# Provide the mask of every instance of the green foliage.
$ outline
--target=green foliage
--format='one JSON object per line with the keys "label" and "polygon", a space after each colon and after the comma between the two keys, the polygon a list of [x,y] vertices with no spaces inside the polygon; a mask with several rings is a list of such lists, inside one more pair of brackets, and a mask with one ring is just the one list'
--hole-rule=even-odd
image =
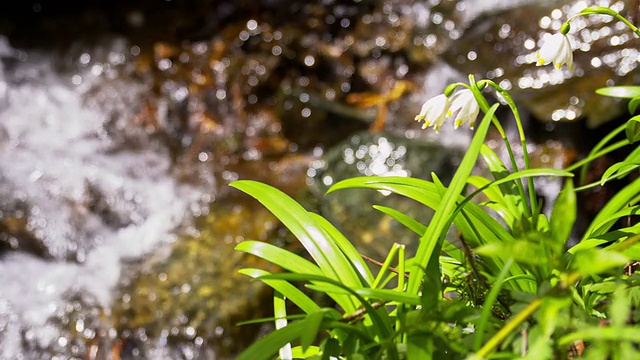
{"label": "green foliage", "polygon": [[[245,240],[236,249],[266,260],[284,269],[280,274],[257,269],[244,269],[240,272],[274,288],[274,319],[277,329],[248,348],[238,359],[311,359],[466,359],[505,358],[539,359],[600,358],[626,359],[639,357],[640,334],[635,326],[640,320],[640,275],[634,273],[633,261],[640,258],[640,225],[632,221],[640,210],[640,178],[632,178],[640,165],[640,148],[632,146],[640,139],[640,117],[634,117],[603,138],[585,158],[563,170],[531,168],[518,110],[506,91],[488,79],[477,82],[471,75],[468,84],[451,84],[446,91],[449,96],[460,86],[470,89],[484,114],[464,157],[449,184],[444,184],[434,173],[430,180],[402,177],[358,177],[335,183],[327,192],[348,191],[355,188],[383,191],[412,199],[436,212],[428,224],[393,208],[374,205],[375,209],[389,216],[415,233],[420,242],[414,257],[407,258],[404,245],[395,244],[384,261],[369,265],[347,238],[326,219],[307,210],[279,190],[258,182],[242,180],[230,184],[261,202],[297,237],[311,260],[265,242]],[[576,234],[577,192],[626,178],[629,182],[606,203],[582,233]],[[498,104],[490,106],[481,91],[488,85],[502,95],[512,112],[520,133],[520,152],[524,156],[522,169],[495,114]],[[535,197],[534,177],[564,177],[564,184],[547,219]],[[593,160],[628,145],[633,149],[624,161],[612,165],[596,183],[584,184],[586,169]],[[598,94],[631,99],[629,109],[632,114],[640,103],[640,86],[599,88]],[[483,142],[492,123],[503,138],[509,158],[507,164]],[[335,306],[321,307],[308,295],[309,291],[325,294],[335,302]],[[608,8],[594,7],[585,9],[579,15],[602,13],[618,17]],[[489,176],[471,175],[481,158],[489,172]],[[287,315],[287,301],[296,306],[303,314]],[[572,236],[581,239],[577,245],[567,248]],[[452,237],[451,227],[460,236]],[[617,140],[624,131],[625,140]],[[577,179],[572,176],[580,169]]]}

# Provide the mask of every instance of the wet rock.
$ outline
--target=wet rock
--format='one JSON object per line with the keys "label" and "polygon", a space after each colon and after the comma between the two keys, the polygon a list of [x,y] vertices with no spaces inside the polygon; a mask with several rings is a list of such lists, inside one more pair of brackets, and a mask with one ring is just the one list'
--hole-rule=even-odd
{"label": "wet rock", "polygon": [[610,6],[629,18],[635,16],[637,5],[636,0],[616,1],[580,1],[569,0],[527,5],[495,14],[480,17],[471,23],[462,37],[449,47],[442,55],[453,67],[466,74],[471,73],[496,82],[509,91],[516,101],[530,111],[536,119],[545,122],[585,119],[590,127],[595,127],[624,113],[624,103],[616,99],[600,96],[593,92],[598,88],[610,85],[638,84],[640,77],[634,70],[638,64],[639,53],[637,49],[640,41],[625,25],[609,16],[595,15],[577,18],[572,21],[569,36],[574,52],[575,68],[573,72],[565,68],[556,69],[552,66],[535,67],[535,53],[539,48],[545,35],[557,32],[564,21],[586,7],[593,5]]}
{"label": "wet rock", "polygon": [[427,225],[434,211],[409,199],[393,195],[376,193],[372,190],[354,189],[323,195],[330,185],[344,179],[357,176],[410,176],[419,178],[430,179],[430,173],[435,172],[444,183],[448,183],[464,153],[461,148],[446,148],[420,138],[409,139],[386,132],[377,134],[360,133],[328,150],[321,159],[311,164],[309,172],[311,179],[311,193],[316,195],[320,213],[340,229],[358,248],[362,253],[382,262],[393,243],[407,244],[409,253],[416,248],[419,237],[391,218],[373,209],[371,205],[376,204],[394,208]]}

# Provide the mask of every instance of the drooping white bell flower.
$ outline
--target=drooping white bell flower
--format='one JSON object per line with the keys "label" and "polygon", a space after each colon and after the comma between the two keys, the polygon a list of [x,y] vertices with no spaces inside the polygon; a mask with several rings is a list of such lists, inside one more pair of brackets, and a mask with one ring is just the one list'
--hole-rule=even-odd
{"label": "drooping white bell flower", "polygon": [[447,117],[447,110],[449,106],[449,99],[443,94],[431,98],[424,103],[420,112],[415,118],[416,121],[420,121],[424,120],[423,129],[433,125],[436,132],[438,132],[441,126],[445,121]]}
{"label": "drooping white bell flower", "polygon": [[538,66],[548,64],[552,62],[556,68],[560,69],[566,63],[569,69],[573,71],[573,54],[569,40],[567,36],[561,33],[556,33],[545,38],[545,41],[536,55]]}
{"label": "drooping white bell flower", "polygon": [[447,116],[450,117],[455,115],[454,122],[454,127],[456,129],[468,121],[471,129],[473,129],[480,110],[472,91],[468,89],[464,89],[454,94],[451,99],[451,104],[448,111]]}

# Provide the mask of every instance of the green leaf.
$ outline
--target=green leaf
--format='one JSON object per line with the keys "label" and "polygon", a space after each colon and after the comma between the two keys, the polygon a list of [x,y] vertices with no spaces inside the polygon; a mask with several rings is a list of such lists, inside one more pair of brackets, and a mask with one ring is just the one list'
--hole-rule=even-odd
{"label": "green leaf", "polygon": [[424,334],[417,332],[419,333],[408,334],[407,339],[407,359],[433,359],[433,355],[435,351],[434,340],[433,335],[429,334]]}
{"label": "green leaf", "polygon": [[[286,281],[281,280],[265,279],[264,278],[259,280],[261,281],[283,295],[303,311],[308,314],[316,312],[320,310],[320,306],[319,306],[298,288]],[[249,276],[255,279],[269,275],[272,273],[258,269],[246,268],[239,270],[239,273]]]}
{"label": "green leaf", "polygon": [[303,350],[304,351],[310,347],[315,339],[319,334],[322,323],[324,317],[326,312],[321,309],[320,311],[309,314],[305,320],[307,326],[303,330],[300,337],[300,344]]}
{"label": "green leaf", "polygon": [[377,205],[373,205],[373,208],[385,214],[390,216],[397,221],[418,235],[422,236],[426,230],[426,226],[416,220],[405,214],[395,209],[384,206]]}
{"label": "green leaf", "polygon": [[359,301],[361,306],[365,309],[367,313],[370,317],[373,323],[373,330],[383,339],[388,339],[391,335],[391,327],[392,325],[388,317],[382,317],[380,313],[375,311],[375,310],[367,300],[347,285],[327,277],[310,274],[279,273],[281,274],[273,274],[264,276],[259,278],[261,280],[268,279],[297,281],[303,281],[324,282],[342,289],[349,293]]}
{"label": "green leaf", "polygon": [[622,330],[625,326],[629,320],[631,302],[630,301],[627,290],[626,292],[627,285],[620,283],[617,289],[614,294],[613,301],[611,302],[610,311],[611,326],[620,330]]}
{"label": "green leaf", "polygon": [[505,259],[513,259],[517,262],[523,264],[527,264],[536,266],[548,264],[550,260],[546,255],[545,246],[539,242],[533,242],[526,240],[518,240],[502,243],[493,243],[487,244],[475,249],[476,254]]}
{"label": "green leaf", "polygon": [[[518,185],[514,181],[509,183],[506,183],[499,186],[502,194],[503,194],[503,202],[510,210],[511,218],[519,218],[524,208],[517,208],[519,203],[521,207],[526,205],[526,201],[522,201],[518,187]],[[502,179],[510,174],[510,172],[495,152],[485,144],[484,144],[481,150],[481,155],[486,164],[493,175],[495,180],[499,180]]]}
{"label": "green leaf", "polygon": [[354,291],[360,295],[370,298],[389,301],[395,301],[395,302],[413,305],[420,305],[421,303],[419,296],[396,290],[384,289],[360,288],[362,289],[354,289]]}
{"label": "green leaf", "polygon": [[595,92],[600,95],[611,97],[632,99],[640,96],[640,86],[612,86],[608,87],[598,88]]}
{"label": "green leaf", "polygon": [[572,180],[568,179],[565,184],[554,204],[552,214],[550,218],[550,228],[552,236],[556,243],[557,244],[564,244],[568,241],[575,222],[577,211],[577,200]]}
{"label": "green leaf", "polygon": [[506,263],[504,268],[501,271],[491,289],[485,301],[481,315],[477,325],[477,330],[474,336],[473,349],[475,353],[480,349],[491,312],[491,310],[498,297],[500,291],[504,283],[509,270],[513,263],[512,259],[509,259]]}
{"label": "green leaf", "polygon": [[[421,237],[428,228],[415,219],[397,210],[385,206],[377,205],[373,205],[373,208],[381,212],[390,216],[413,232]],[[461,262],[465,259],[464,253],[454,245],[449,242],[442,244],[442,251],[457,260]]]}
{"label": "green leaf", "polygon": [[600,182],[600,186],[604,186],[605,183],[611,180],[615,179],[620,178],[639,168],[640,167],[640,163],[631,163],[622,161],[624,162],[619,162],[612,165],[605,171],[601,178]]}
{"label": "green leaf", "polygon": [[629,113],[632,114],[636,112],[637,108],[640,104],[640,97],[635,97],[629,102],[628,107]]}
{"label": "green leaf", "polygon": [[573,257],[571,258],[570,265],[572,269],[584,275],[597,275],[612,269],[615,268],[621,267],[626,264],[629,260],[627,257],[619,253],[602,249],[586,249],[574,253]]}
{"label": "green leaf", "polygon": [[560,314],[562,310],[569,308],[572,304],[572,299],[568,296],[546,296],[542,298],[541,306],[537,313],[537,316],[541,325],[544,337],[548,340],[553,334],[561,317]]}
{"label": "green leaf", "polygon": [[562,346],[570,344],[577,340],[590,341],[628,341],[640,343],[640,333],[636,327],[626,327],[622,329],[619,329],[611,327],[601,327],[592,326],[594,327],[589,327],[583,330],[579,330],[563,337],[558,341],[558,345]]}
{"label": "green leaf", "polygon": [[616,193],[605,205],[598,213],[584,233],[583,240],[596,237],[603,234],[608,231],[615,222],[614,220],[604,223],[601,221],[607,218],[629,205],[635,205],[638,200],[638,194],[640,194],[640,178],[639,177]]}
{"label": "green leaf", "polygon": [[347,257],[356,270],[368,285],[372,283],[374,278],[369,268],[360,254],[350,241],[334,226],[327,220],[318,214],[312,213],[312,214],[320,224],[331,236],[342,251]]}
{"label": "green leaf", "polygon": [[[341,282],[348,286],[361,287],[362,283],[354,268],[340,248],[318,221],[298,203],[286,194],[275,188],[259,182],[248,180],[233,181],[230,185],[255,198],[271,211],[298,239],[322,270],[325,276]],[[339,298],[335,300],[347,311],[353,311],[357,308],[350,298],[343,299]]]}
{"label": "green leaf", "polygon": [[287,250],[265,242],[250,240],[240,242],[235,248],[235,250],[245,252],[254,255],[270,262],[271,263],[281,267],[286,270],[297,273],[302,273],[323,275],[322,270],[316,265],[298,255]]}
{"label": "green leaf", "polygon": [[505,197],[501,191],[500,187],[495,186],[491,186],[492,181],[483,177],[477,176],[471,176],[467,182],[478,189],[485,189],[481,192],[489,199],[481,204],[495,211],[505,222],[512,229],[516,218],[513,216],[519,212],[516,207],[511,207],[511,201],[506,201]]}
{"label": "green leaf", "polygon": [[329,360],[338,359],[340,355],[340,345],[337,339],[331,338],[327,338],[322,347],[322,360]]}
{"label": "green leaf", "polygon": [[633,216],[640,214],[640,206],[636,205],[634,206],[630,206],[623,208],[619,211],[603,219],[599,219],[597,225],[593,227],[597,231],[601,229],[598,225],[605,227],[612,222],[617,222],[620,218]]}
{"label": "green leaf", "polygon": [[415,270],[411,272],[408,284],[407,292],[417,294],[419,290],[425,272],[430,268],[428,264],[432,262],[431,266],[436,266],[441,245],[447,230],[451,224],[449,219],[456,207],[458,198],[464,188],[468,178],[473,170],[493,117],[496,110],[500,104],[494,104],[485,115],[481,121],[468,149],[439,204],[426,232],[422,237],[415,256],[418,265]]}
{"label": "green leaf", "polygon": [[[344,189],[363,188],[388,191],[414,200],[434,209],[438,207],[441,199],[438,191],[433,183],[425,180],[407,177],[358,177],[341,181],[333,185],[327,192],[331,192]],[[486,228],[490,230],[490,234],[484,234],[488,240],[495,239],[501,241],[507,241],[513,237],[489,214],[476,204],[469,202],[463,207],[468,213],[474,226],[481,228]],[[456,227],[461,231],[463,231],[461,226],[456,221]],[[459,196],[458,201],[462,202],[466,198]],[[460,215],[454,221],[460,220],[465,221]],[[468,232],[463,235],[471,237],[472,233]]]}
{"label": "green leaf", "polygon": [[311,346],[309,347],[305,350],[303,350],[301,346],[297,346],[293,348],[292,349],[292,358],[295,359],[305,359],[310,357],[316,355],[320,354],[320,348],[316,346]]}
{"label": "green leaf", "polygon": [[[280,329],[286,327],[288,323],[287,318],[286,308],[285,297],[280,293],[276,291],[274,293],[273,303],[275,320],[275,328]],[[288,343],[279,349],[279,354],[281,358],[292,358],[291,349],[291,345],[292,344]]]}
{"label": "green leaf", "polygon": [[588,171],[590,162],[599,157],[598,153],[611,141],[616,138],[618,134],[625,130],[627,124],[622,124],[615,129],[610,132],[604,137],[594,146],[591,149],[589,153],[586,158],[573,165],[569,166],[566,170],[572,171],[576,168],[580,167],[579,185],[583,185]]}
{"label": "green leaf", "polygon": [[640,115],[636,115],[628,120],[626,124],[625,133],[628,140],[630,144],[634,143],[640,139]]}
{"label": "green leaf", "polygon": [[285,327],[271,333],[253,344],[239,355],[236,359],[239,360],[270,360],[276,355],[283,346],[294,341],[299,338],[304,329],[307,325],[304,320],[290,323]]}

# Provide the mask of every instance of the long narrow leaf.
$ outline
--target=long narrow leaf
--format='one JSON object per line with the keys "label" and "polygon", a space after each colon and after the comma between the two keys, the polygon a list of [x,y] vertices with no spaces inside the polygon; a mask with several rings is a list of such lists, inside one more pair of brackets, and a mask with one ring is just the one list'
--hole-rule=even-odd
{"label": "long narrow leaf", "polygon": [[360,254],[350,241],[334,226],[329,221],[317,214],[312,213],[312,214],[324,229],[329,233],[357,271],[367,284],[371,284],[374,278],[369,268]]}
{"label": "long narrow leaf", "polygon": [[456,207],[456,201],[463,189],[473,169],[476,162],[482,145],[486,137],[489,126],[496,110],[500,104],[494,104],[485,115],[480,124],[473,138],[468,150],[460,164],[444,196],[437,209],[431,222],[422,238],[415,256],[418,264],[417,269],[411,272],[409,280],[407,292],[413,294],[417,294],[423,279],[424,272],[428,265],[429,261],[433,261],[433,254],[439,252],[446,231],[450,225],[448,222],[449,217]]}
{"label": "long narrow leaf", "polygon": [[282,329],[276,330],[253,344],[236,358],[238,360],[270,360],[278,353],[281,347],[298,339],[307,325],[304,320],[290,323]]}
{"label": "long narrow leaf", "polygon": [[[282,280],[264,279],[264,278],[259,280],[261,281],[283,295],[299,308],[307,314],[315,312],[320,310],[320,307],[310,298],[299,289],[287,281]],[[272,274],[268,272],[260,269],[246,268],[239,270],[239,273],[243,274],[255,279]]]}
{"label": "long narrow leaf", "polygon": [[[500,193],[503,194],[503,203],[510,209],[510,213],[517,219],[525,212],[526,202],[520,195],[519,184],[513,183],[508,183],[500,186]],[[493,175],[495,180],[501,179],[507,176],[510,172],[495,152],[484,143],[480,153],[487,166]]]}
{"label": "long narrow leaf", "polygon": [[640,177],[626,186],[612,197],[598,213],[584,233],[583,240],[600,235],[607,231],[615,222],[615,220],[608,221],[603,223],[603,220],[610,217],[628,205],[634,205],[640,192]]}
{"label": "long narrow leaf", "polygon": [[[419,236],[422,236],[426,230],[426,226],[422,224],[416,220],[405,214],[399,211],[388,207],[377,205],[372,206],[377,210],[378,210],[390,216],[415,233]],[[451,243],[443,243],[443,251],[450,256],[459,261],[462,262],[464,258],[464,253]]]}
{"label": "long narrow leaf", "polygon": [[342,289],[358,299],[362,307],[366,310],[374,325],[373,329],[381,339],[388,339],[391,335],[391,323],[388,317],[383,318],[380,313],[376,311],[367,300],[352,289],[344,284],[327,277],[309,274],[278,273],[280,274],[272,274],[261,277],[258,279],[265,280],[273,279],[276,280],[324,282]]}
{"label": "long narrow leaf", "polygon": [[298,255],[284,249],[271,244],[259,241],[247,240],[239,243],[235,248],[235,250],[245,252],[261,258],[286,270],[296,273],[303,273],[323,275],[322,270],[316,265]]}
{"label": "long narrow leaf", "polygon": [[[275,326],[276,330],[281,329],[287,326],[288,322],[286,318],[287,315],[285,298],[282,294],[275,290],[274,295],[274,315],[276,318],[275,322]],[[280,348],[279,352],[280,358],[285,359],[292,359],[291,343],[287,343]]]}
{"label": "long narrow leaf", "polygon": [[[294,200],[276,188],[259,182],[248,180],[233,181],[230,185],[255,198],[271,211],[298,239],[323,271],[325,275],[348,286],[358,287],[363,286],[352,265],[335,242],[313,216]],[[348,297],[339,301],[340,305],[348,311],[355,311],[355,304]]]}
{"label": "long narrow leaf", "polygon": [[[407,177],[358,177],[341,181],[333,185],[327,192],[331,192],[343,189],[359,188],[363,188],[388,191],[392,193],[407,197],[423,204],[433,209],[438,207],[441,199],[434,184],[425,180]],[[464,206],[475,223],[482,223],[486,225],[496,237],[502,241],[507,241],[514,238],[508,232],[487,213],[475,203],[469,203]],[[461,203],[465,198],[461,196],[458,199]]]}

